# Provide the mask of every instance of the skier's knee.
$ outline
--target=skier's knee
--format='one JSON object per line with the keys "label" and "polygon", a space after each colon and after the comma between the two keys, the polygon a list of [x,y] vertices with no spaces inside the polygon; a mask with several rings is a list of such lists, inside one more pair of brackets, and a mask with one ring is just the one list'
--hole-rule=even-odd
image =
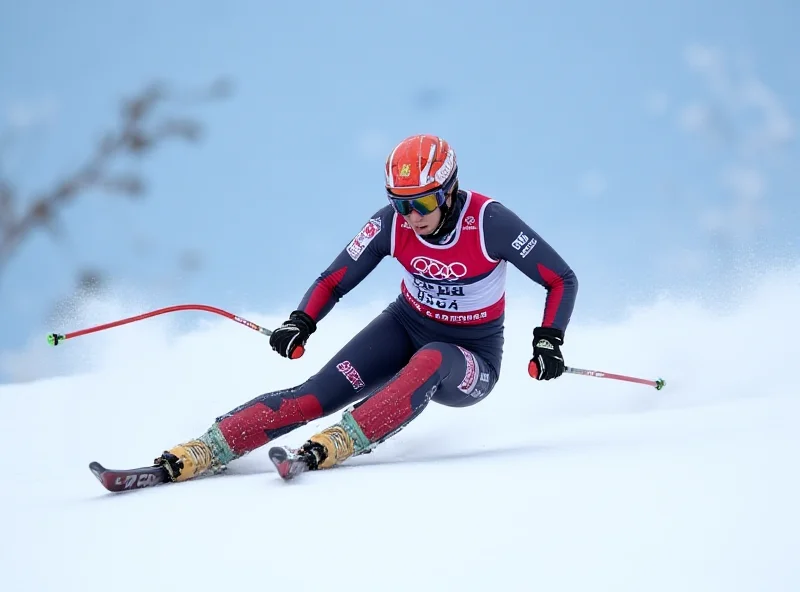
{"label": "skier's knee", "polygon": [[344,428],[356,443],[356,453],[383,441],[399,431],[419,414],[435,393],[441,380],[440,369],[442,365],[443,355],[434,344],[429,344],[416,352],[403,369],[381,388],[366,398],[347,409],[344,413],[342,423]]}
{"label": "skier's knee", "polygon": [[435,372],[441,375],[442,368],[445,364],[447,350],[453,345],[443,342],[430,342],[421,347],[412,357],[407,366],[407,367],[422,368],[429,370],[431,374]]}
{"label": "skier's knee", "polygon": [[445,342],[434,341],[428,343],[423,346],[417,351],[415,355],[419,354],[425,351],[436,351],[442,353],[446,349],[453,346]]}

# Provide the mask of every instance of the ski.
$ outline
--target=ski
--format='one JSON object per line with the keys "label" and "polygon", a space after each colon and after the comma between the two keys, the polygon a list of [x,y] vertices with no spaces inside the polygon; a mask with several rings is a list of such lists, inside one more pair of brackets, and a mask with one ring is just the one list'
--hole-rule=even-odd
{"label": "ski", "polygon": [[304,456],[295,450],[283,447],[272,447],[269,451],[269,458],[275,466],[279,475],[283,480],[288,481],[310,469]]}
{"label": "ski", "polygon": [[97,462],[93,462],[88,466],[93,474],[108,491],[117,493],[151,487],[165,483],[170,482],[169,475],[163,467],[156,465],[132,469],[120,470],[107,469]]}

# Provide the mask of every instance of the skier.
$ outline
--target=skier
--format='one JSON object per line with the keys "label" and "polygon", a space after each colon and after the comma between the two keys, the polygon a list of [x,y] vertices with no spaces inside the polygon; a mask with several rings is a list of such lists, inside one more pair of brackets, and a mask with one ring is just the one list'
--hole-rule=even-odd
{"label": "skier", "polygon": [[[405,427],[422,412],[430,400],[451,407],[466,407],[484,400],[499,380],[504,337],[505,284],[508,261],[547,291],[542,323],[533,330],[533,353],[527,370],[538,381],[558,378],[565,370],[561,348],[575,302],[579,282],[566,262],[535,232],[505,205],[477,192],[459,189],[456,153],[445,140],[433,135],[415,135],[400,142],[390,153],[385,164],[385,186],[389,203],[377,211],[306,292],[297,309],[269,336],[272,349],[285,358],[298,358],[318,325],[340,299],[361,282],[387,255],[396,258],[403,267],[399,296],[347,343],[318,373],[294,388],[265,393],[217,418],[203,435],[164,452],[154,463],[165,468],[171,481],[183,481],[208,472],[219,472],[232,461],[310,422],[347,407],[339,421],[315,434],[298,449],[285,449],[286,455],[303,461],[309,470],[328,468],[368,451]],[[282,476],[289,469],[277,464]]]}

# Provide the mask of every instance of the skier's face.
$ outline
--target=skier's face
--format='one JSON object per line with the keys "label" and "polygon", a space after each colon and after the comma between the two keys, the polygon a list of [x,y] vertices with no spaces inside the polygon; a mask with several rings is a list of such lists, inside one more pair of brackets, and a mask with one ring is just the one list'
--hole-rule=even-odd
{"label": "skier's face", "polygon": [[[437,228],[441,220],[442,210],[438,208],[427,215],[422,215],[413,210],[409,215],[402,216],[405,220],[418,235],[423,236],[430,234]],[[449,206],[451,202],[451,195],[447,196],[447,205]]]}

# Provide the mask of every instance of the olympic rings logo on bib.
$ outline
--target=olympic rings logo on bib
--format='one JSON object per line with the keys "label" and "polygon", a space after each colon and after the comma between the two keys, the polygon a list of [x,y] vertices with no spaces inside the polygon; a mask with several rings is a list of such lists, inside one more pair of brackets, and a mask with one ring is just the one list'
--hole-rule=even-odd
{"label": "olympic rings logo on bib", "polygon": [[424,277],[436,280],[456,280],[464,277],[467,273],[467,269],[466,265],[460,262],[454,262],[450,264],[443,263],[431,258],[422,256],[418,256],[413,258],[410,264],[413,270]]}

